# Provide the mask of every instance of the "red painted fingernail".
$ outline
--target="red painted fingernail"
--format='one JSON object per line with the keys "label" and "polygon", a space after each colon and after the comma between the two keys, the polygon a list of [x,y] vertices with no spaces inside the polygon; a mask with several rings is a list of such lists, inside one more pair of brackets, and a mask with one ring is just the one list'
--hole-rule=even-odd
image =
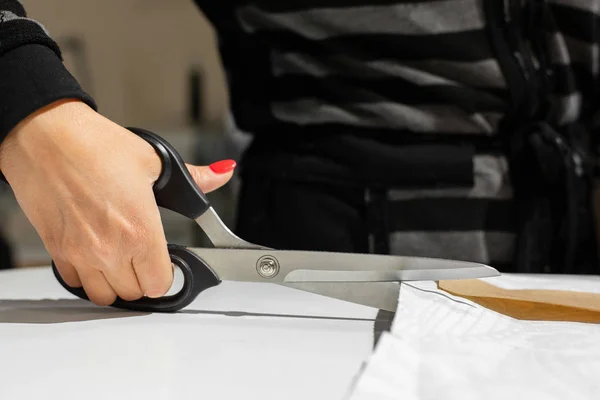
{"label": "red painted fingernail", "polygon": [[227,160],[222,160],[214,163],[209,166],[212,171],[218,174],[222,174],[230,172],[236,167],[236,162],[233,160],[229,159]]}

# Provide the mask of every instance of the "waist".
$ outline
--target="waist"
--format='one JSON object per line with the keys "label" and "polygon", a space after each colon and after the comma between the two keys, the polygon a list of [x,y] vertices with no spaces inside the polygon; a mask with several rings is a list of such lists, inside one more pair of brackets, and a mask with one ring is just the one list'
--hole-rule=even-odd
{"label": "waist", "polygon": [[504,150],[499,137],[456,134],[429,134],[401,131],[352,128],[331,125],[306,128],[302,127],[292,127],[264,129],[254,133],[254,139],[244,156],[240,167],[243,172],[257,172],[281,178],[331,182],[367,186],[431,187],[453,187],[473,184],[473,160],[476,155],[502,155]]}
{"label": "waist", "polygon": [[[396,147],[400,148],[412,145],[438,145],[467,146],[471,147],[479,154],[496,154],[504,149],[504,141],[502,136],[498,134],[491,135],[475,134],[470,134],[462,132],[417,132],[408,130],[362,127],[331,123],[304,126],[288,123],[276,123],[269,126],[265,126],[252,130],[252,136],[258,141],[264,141],[280,148],[291,147],[303,149],[315,150],[334,142],[340,144],[356,142],[370,143],[374,146]],[[370,147],[364,151],[370,151]]]}

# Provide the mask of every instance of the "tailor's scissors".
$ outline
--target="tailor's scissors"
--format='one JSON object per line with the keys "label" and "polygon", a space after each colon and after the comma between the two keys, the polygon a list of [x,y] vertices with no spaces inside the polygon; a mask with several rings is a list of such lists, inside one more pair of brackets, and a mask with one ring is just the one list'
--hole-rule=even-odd
{"label": "tailor's scissors", "polygon": [[[205,195],[196,184],[177,151],[166,140],[151,132],[138,128],[127,128],[153,146],[162,161],[162,171],[153,188],[158,206],[195,220],[213,244],[214,248],[193,248],[172,244],[167,245],[172,263],[182,271],[184,280],[182,289],[178,293],[160,298],[144,297],[135,301],[125,301],[119,298],[113,303],[113,307],[137,311],[168,312],[178,311],[187,306],[202,292],[218,285],[224,280],[251,282],[266,282],[282,285],[395,312],[397,301],[397,283],[403,281],[470,279],[497,276],[500,272],[489,266],[477,263],[432,258],[312,251],[276,250],[244,241],[229,230],[212,207]],[[83,299],[89,300],[83,288],[68,287],[52,262],[52,267],[55,277],[66,290]]]}

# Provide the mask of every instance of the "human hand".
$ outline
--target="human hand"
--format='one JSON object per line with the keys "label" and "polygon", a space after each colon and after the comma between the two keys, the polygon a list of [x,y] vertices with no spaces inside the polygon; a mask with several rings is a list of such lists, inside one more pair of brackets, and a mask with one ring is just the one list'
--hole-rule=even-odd
{"label": "human hand", "polygon": [[[13,129],[0,147],[0,169],[9,183],[22,210],[38,233],[64,281],[71,287],[83,287],[90,300],[99,305],[111,305],[117,296],[128,301],[137,300],[144,295],[155,298],[165,295],[173,283],[173,273],[163,228],[152,188],[161,171],[161,160],[151,145],[133,133],[100,115],[84,103],[78,101],[64,100],[55,103],[30,116]],[[226,184],[232,178],[235,161],[225,160],[211,167],[187,165],[195,181],[206,194]]]}

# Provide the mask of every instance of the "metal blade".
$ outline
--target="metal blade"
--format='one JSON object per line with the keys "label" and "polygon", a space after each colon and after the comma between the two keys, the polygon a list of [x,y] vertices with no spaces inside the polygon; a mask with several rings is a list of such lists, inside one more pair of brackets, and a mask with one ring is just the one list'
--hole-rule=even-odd
{"label": "metal blade", "polygon": [[301,282],[299,283],[284,283],[280,285],[308,292],[366,306],[388,311],[395,312],[397,308],[400,288],[400,283],[393,282]]}
{"label": "metal blade", "polygon": [[495,276],[500,275],[498,271],[486,265],[460,261],[415,257],[325,252],[274,250],[245,241],[231,232],[211,206],[203,215],[195,220],[208,236],[215,248],[196,248],[190,249],[202,258],[218,275],[223,280],[269,282],[392,312],[396,311],[401,281],[429,280],[469,279]]}
{"label": "metal blade", "polygon": [[268,281],[280,283],[307,282],[389,282],[431,280],[469,279],[496,276],[500,275],[497,270],[487,265],[469,262],[430,258],[367,254],[306,251],[248,249],[191,248],[191,250],[203,259],[219,276],[222,280],[247,281]]}
{"label": "metal blade", "polygon": [[[283,268],[285,282],[369,282],[456,279],[477,278],[495,276],[499,275],[498,271],[486,265],[461,261],[429,258],[365,254],[324,252],[275,250],[248,242],[238,237],[226,226],[211,206],[206,212],[196,219],[197,224],[203,229],[215,247],[210,253],[204,248],[194,249],[208,257],[216,251],[219,256],[219,275],[228,280],[253,280],[251,276],[240,275],[241,271],[237,266],[246,264],[248,257],[258,260],[264,256],[271,256],[275,264]],[[220,254],[225,248],[227,253]],[[226,255],[230,259],[223,259]]]}
{"label": "metal blade", "polygon": [[221,219],[214,209],[211,207],[199,217],[195,221],[203,230],[215,247],[220,248],[254,249],[269,249],[266,247],[251,243],[244,240],[235,235],[226,225]]}
{"label": "metal blade", "polygon": [[486,265],[477,263],[430,258],[366,254],[307,251],[250,249],[189,248],[207,263],[222,280],[261,282],[273,283],[338,299],[394,312],[397,306],[400,281],[467,279],[498,276],[499,272],[495,269]]}

